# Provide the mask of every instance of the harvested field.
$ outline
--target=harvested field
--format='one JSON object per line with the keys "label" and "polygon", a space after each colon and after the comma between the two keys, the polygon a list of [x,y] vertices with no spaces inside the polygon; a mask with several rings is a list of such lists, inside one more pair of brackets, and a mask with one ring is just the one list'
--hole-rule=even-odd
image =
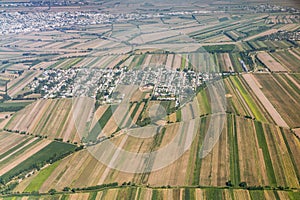
{"label": "harvested field", "polygon": [[[210,186],[224,186],[226,181],[231,180],[235,185],[242,181],[246,181],[248,185],[272,185],[277,186],[279,183],[285,186],[291,186],[298,187],[296,183],[298,170],[295,166],[300,161],[297,157],[300,150],[299,141],[294,140],[288,129],[283,129],[282,133],[276,126],[265,124],[259,130],[252,120],[241,117],[233,117],[228,114],[226,123],[218,141],[207,156],[201,159],[199,152],[202,152],[202,146],[204,139],[211,117],[202,118],[200,125],[190,148],[177,160],[173,163],[157,171],[149,173],[141,173],[131,174],[108,168],[97,160],[86,150],[80,151],[62,160],[49,176],[41,184],[40,191],[48,191],[51,187],[61,191],[65,186],[74,187],[90,186],[105,183],[130,181],[139,184],[148,184],[157,186],[164,185],[179,185],[186,184]],[[148,152],[166,146],[174,139],[175,135],[186,129],[188,125],[184,123],[175,123],[166,126],[166,130],[154,137],[142,139],[129,136],[123,137],[116,136],[112,140],[117,145],[128,151],[137,152]],[[154,167],[161,161],[159,156],[147,164],[142,164],[143,167]],[[185,145],[188,135],[184,135],[179,145]],[[120,154],[116,154],[113,159],[122,159]],[[280,165],[286,166],[282,171],[278,170]],[[280,149],[284,149],[282,153],[277,152]],[[269,172],[273,167],[275,173]],[[265,139],[261,139],[261,135],[265,135]],[[139,134],[147,134],[140,132],[139,130]],[[281,180],[286,180],[286,182],[281,182]],[[24,188],[21,183],[20,188]],[[269,137],[275,137],[273,140]],[[94,177],[88,179],[85,177]],[[275,155],[279,155],[278,159]],[[135,165],[133,161],[131,163]]]}
{"label": "harvested field", "polygon": [[79,142],[75,136],[77,133],[74,123],[72,107],[72,99],[63,99],[59,100],[40,100],[36,102],[22,110],[16,113],[6,126],[7,129],[22,131],[33,134],[46,136],[51,139],[58,138],[63,138],[64,141]]}
{"label": "harvested field", "polygon": [[3,160],[5,156],[6,156],[12,152],[15,147],[16,147],[20,144],[28,141],[28,137],[27,137],[24,135],[14,134],[6,132],[1,132],[0,135],[0,139],[1,139],[0,143],[1,147],[0,146],[0,151],[1,157],[0,155],[1,160]]}
{"label": "harvested field", "polygon": [[55,63],[55,61],[52,61],[48,62],[41,62],[33,66],[31,69],[35,70],[36,68],[36,70],[41,69],[47,69],[47,68]]}
{"label": "harvested field", "polygon": [[270,71],[279,72],[284,72],[289,71],[278,62],[269,54],[265,52],[261,52],[259,53],[258,53],[257,57]]}
{"label": "harvested field", "polygon": [[269,35],[273,33],[275,33],[279,30],[275,29],[272,29],[268,30],[264,32],[251,36],[245,39],[245,41],[253,40],[253,39],[264,36]]}
{"label": "harvested field", "polygon": [[271,103],[267,97],[264,94],[256,83],[252,75],[250,74],[246,74],[242,76],[246,81],[247,83],[253,91],[265,108],[273,119],[276,124],[283,127],[288,127],[288,125],[281,116]]}
{"label": "harvested field", "polygon": [[165,65],[167,69],[172,69],[174,57],[174,54],[168,54],[166,64]]}
{"label": "harvested field", "polygon": [[235,69],[233,69],[233,65],[232,65],[230,57],[228,53],[224,53],[222,54],[218,54],[217,56],[219,64],[219,66],[221,70],[222,71],[231,72]]}
{"label": "harvested field", "polygon": [[288,84],[279,77],[274,76],[270,74],[256,74],[255,77],[262,87],[261,89],[256,90],[263,95],[266,102],[269,101],[271,105],[269,105],[270,113],[273,109],[272,113],[280,113],[273,115],[279,120],[281,116],[286,123],[281,120],[276,122],[279,124],[292,127],[299,127],[299,117],[298,110],[300,109],[298,101],[299,97],[298,88],[291,88],[292,85]]}
{"label": "harvested field", "polygon": [[[240,160],[239,162],[240,174],[240,178],[239,176],[240,181],[244,181],[251,185],[256,184],[264,185],[268,185],[269,183],[268,177],[266,173],[266,165],[264,159],[266,155],[263,155],[260,148],[257,137],[256,136],[256,132],[253,126],[252,121],[240,118],[236,118],[236,130],[238,150],[238,156]],[[243,154],[248,153],[247,159]],[[249,139],[251,134],[251,140]]]}
{"label": "harvested field", "polygon": [[300,72],[300,61],[299,56],[295,56],[295,54],[290,53],[287,51],[280,51],[272,53],[272,56],[289,69],[289,71],[296,72]]}
{"label": "harvested field", "polygon": [[154,56],[153,54],[150,62],[150,65],[163,66],[164,66],[166,62],[167,56],[166,54],[154,54]]}
{"label": "harvested field", "polygon": [[298,177],[299,177],[296,172],[298,171],[298,167],[295,164],[294,158],[293,155],[288,152],[289,145],[288,142],[285,142],[283,134],[290,134],[292,133],[284,132],[284,130],[277,127],[273,126],[264,125],[264,129],[266,141],[268,146],[269,153],[271,158],[277,185],[289,185],[293,187],[299,187],[299,182]]}
{"label": "harvested field", "polygon": [[175,54],[174,57],[172,69],[175,70],[176,69],[180,69],[181,65],[181,56],[177,54]]}

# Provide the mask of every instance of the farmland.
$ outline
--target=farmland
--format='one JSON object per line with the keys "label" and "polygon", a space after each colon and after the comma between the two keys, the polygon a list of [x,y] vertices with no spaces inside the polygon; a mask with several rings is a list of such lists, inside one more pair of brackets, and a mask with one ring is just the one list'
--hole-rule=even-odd
{"label": "farmland", "polygon": [[[71,188],[83,185],[90,186],[97,184],[128,181],[138,184],[143,184],[147,183],[153,186],[168,185],[180,185],[187,184],[209,186],[224,186],[226,181],[231,180],[233,185],[237,185],[244,180],[249,186],[260,185],[270,186],[299,187],[298,183],[297,152],[299,152],[299,142],[295,143],[296,136],[292,134],[289,129],[283,129],[274,125],[266,124],[241,117],[237,117],[233,115],[227,115],[225,127],[220,136],[220,140],[215,145],[210,155],[197,161],[205,135],[202,130],[207,130],[211,117],[206,117],[201,119],[201,123],[191,147],[189,151],[185,152],[182,157],[171,165],[158,171],[144,174],[130,174],[108,168],[100,162],[95,159],[87,150],[77,152],[71,156],[64,159],[54,169],[49,169],[51,172],[47,179],[41,178],[43,173],[41,172],[33,176],[31,180],[35,182],[42,179],[43,183],[40,182],[40,191],[45,192],[52,188],[60,190],[67,186]],[[141,151],[146,152],[153,147],[158,148],[162,145],[165,145],[173,137],[171,133],[177,133],[181,123],[175,123],[166,127],[165,133],[159,143],[154,143],[155,138],[147,139],[139,139],[132,137],[127,137],[124,144],[123,148],[129,151]],[[16,192],[20,188],[26,188],[29,190],[28,182],[24,182],[17,187]],[[113,139],[117,144],[125,137],[117,137]],[[166,179],[166,177],[177,177],[178,174],[180,178]],[[86,179],[87,174],[94,179]],[[69,176],[75,172],[77,176]],[[103,176],[104,171],[107,171],[107,175]],[[78,175],[78,168],[82,169]],[[257,162],[248,162],[253,159]],[[285,166],[281,169],[279,166]]]}
{"label": "farmland", "polygon": [[[285,119],[287,124],[291,127],[299,127],[298,120],[297,120],[299,116],[297,111],[298,107],[297,108],[298,104],[296,99],[298,98],[299,92],[299,88],[295,87],[295,85],[293,89],[293,83],[289,82],[288,83],[289,79],[287,79],[285,75],[278,75],[260,74],[256,74],[255,77],[258,81],[262,88],[261,90],[266,96],[279,113],[281,114],[283,119]],[[291,103],[294,102],[296,103]]]}
{"label": "farmland", "polygon": [[76,146],[69,144],[60,143],[55,141],[53,142],[49,140],[43,140],[37,137],[26,136],[15,133],[10,133],[4,132],[0,134],[6,144],[10,147],[6,149],[2,149],[1,158],[0,164],[1,178],[2,183],[6,183],[17,176],[25,178],[26,173],[35,169],[38,169],[43,166],[47,163],[52,162],[62,157],[66,154],[75,151]]}
{"label": "farmland", "polygon": [[261,53],[258,54],[258,58],[270,71],[279,72],[284,72],[289,71],[272,57],[272,56],[265,52]]}
{"label": "farmland", "polygon": [[[65,141],[75,142],[79,142],[78,136],[76,134],[76,128],[73,121],[72,106],[72,99],[63,99],[59,100],[40,100],[28,106],[24,109],[16,113],[11,119],[6,126],[5,129],[14,131],[25,132],[29,134],[35,135],[39,135],[51,139],[62,139]],[[61,112],[63,108],[64,112]],[[56,123],[60,122],[60,124]]]}
{"label": "farmland", "polygon": [[10,4],[3,1],[0,5],[0,71],[0,199],[195,199],[300,199],[300,115],[300,58],[299,11],[289,3],[283,6],[281,2],[264,4],[259,1],[217,1],[171,1],[83,1],[73,0],[60,4],[56,1],[29,1]]}

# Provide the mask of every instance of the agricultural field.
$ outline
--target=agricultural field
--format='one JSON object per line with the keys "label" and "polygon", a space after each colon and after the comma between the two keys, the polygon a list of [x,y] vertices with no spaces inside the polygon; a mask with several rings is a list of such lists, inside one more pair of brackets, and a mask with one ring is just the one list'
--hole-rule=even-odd
{"label": "agricultural field", "polygon": [[252,49],[257,50],[270,50],[281,49],[285,49],[296,46],[290,42],[286,40],[279,41],[263,40],[256,40],[254,41],[247,41],[246,44],[250,46]]}
{"label": "agricultural field", "polygon": [[270,71],[275,72],[285,72],[290,71],[279,62],[268,53],[266,52],[260,52],[259,54],[258,52],[257,58],[260,62],[264,64],[264,66],[270,70]]}
{"label": "agricultural field", "polygon": [[[190,149],[184,153],[182,157],[169,166],[154,172],[138,174],[127,173],[108,168],[94,157],[86,150],[78,152],[64,159],[55,165],[55,169],[49,167],[49,174],[48,178],[44,178],[44,173],[40,172],[30,177],[30,181],[25,181],[19,184],[15,191],[29,191],[31,181],[40,183],[39,191],[46,192],[52,188],[60,191],[65,187],[76,188],[82,186],[90,186],[115,182],[129,182],[139,184],[148,184],[152,186],[171,185],[171,186],[182,185],[224,186],[229,179],[233,185],[237,185],[242,181],[246,182],[248,186],[260,185],[274,187],[280,186],[287,187],[299,187],[298,170],[297,166],[299,161],[296,154],[300,151],[296,136],[291,133],[289,129],[281,128],[274,125],[259,122],[243,117],[238,117],[231,114],[227,114],[224,129],[221,134],[219,139],[213,148],[211,154],[203,158],[199,157],[199,153],[205,139],[205,132],[202,130],[207,130],[211,117],[204,117],[200,119],[200,125],[197,129],[195,138]],[[174,136],[180,129],[184,128],[185,123],[173,123],[175,124],[165,125],[166,129],[155,137],[147,139],[140,139],[130,136],[118,135],[111,140],[116,144],[124,143],[121,148],[134,152],[138,151],[145,152],[160,148],[170,142]],[[155,164],[160,157],[156,157],[152,162],[144,165],[151,167],[156,165]],[[174,177],[172,180],[166,177]],[[78,169],[82,170],[78,174]],[[250,162],[254,160],[257,162]]]}
{"label": "agricultural field", "polygon": [[262,92],[288,125],[291,127],[299,127],[299,118],[298,109],[299,103],[298,105],[299,92],[299,88],[297,87],[297,83],[291,75],[283,74],[280,75],[276,74],[272,75],[268,74],[255,74],[254,76],[258,83]]}
{"label": "agricultural field", "polygon": [[244,81],[240,77],[234,76],[236,77],[232,77],[225,79],[227,103],[227,111],[235,114],[238,115],[246,116],[246,117],[255,119],[262,122],[272,122],[272,120],[268,113],[266,112],[264,107],[257,98],[255,94],[251,92],[250,91],[246,83],[242,82]]}
{"label": "agricultural field", "polygon": [[2,132],[1,136],[3,144],[2,144],[0,164],[0,176],[2,184],[8,182],[13,179],[17,176],[19,176],[19,179],[24,179],[27,173],[33,170],[39,169],[45,165],[45,163],[51,163],[65,156],[65,155],[75,151],[76,145],[66,144],[59,142],[48,140],[42,139],[38,137],[34,137],[23,134],[6,132]]}
{"label": "agricultural field", "polygon": [[[235,1],[187,1],[183,3],[179,1],[166,2],[158,1],[137,2],[127,1],[84,1],[72,0],[58,6],[57,1],[24,4],[23,2],[8,4],[4,0],[0,5],[0,42],[0,199],[84,199],[174,199],[178,200],[189,199],[300,199],[300,103],[300,70],[299,11],[280,2],[264,4],[260,1],[239,2]],[[80,71],[93,71],[95,76],[81,76]],[[172,69],[176,75],[167,71]],[[169,70],[161,70],[161,66]]]}
{"label": "agricultural field", "polygon": [[[126,66],[133,70],[133,67],[139,68],[144,68],[150,66],[164,66],[169,69],[175,70],[179,69],[181,70],[188,69],[192,69],[201,72],[243,72],[244,70],[241,61],[245,62],[245,67],[249,70],[253,68],[252,63],[253,62],[249,63],[250,58],[246,53],[231,52],[235,47],[230,45],[229,47],[225,46],[206,46],[203,48],[201,48],[199,53],[177,54],[171,54],[165,53],[159,54],[153,53],[149,54],[135,55],[128,58],[119,66]],[[203,49],[207,50],[209,52],[201,53]],[[222,53],[207,53],[216,51],[216,50]]]}
{"label": "agricultural field", "polygon": [[78,139],[76,128],[74,124],[72,109],[72,99],[60,99],[53,100],[50,99],[46,100],[39,100],[26,107],[25,109],[21,110],[14,114],[14,115],[6,125],[5,129],[14,131],[25,132],[29,134],[38,135],[52,139],[62,139],[63,141],[76,142],[80,142],[79,137]]}
{"label": "agricultural field", "polygon": [[292,72],[300,72],[300,57],[295,53],[292,52],[294,51],[277,51],[273,53],[270,54],[276,59],[283,65]]}
{"label": "agricultural field", "polygon": [[9,101],[2,103],[0,103],[0,112],[15,112],[21,110],[30,104],[34,102],[32,101],[25,101],[27,100],[20,101],[16,100],[14,101]]}

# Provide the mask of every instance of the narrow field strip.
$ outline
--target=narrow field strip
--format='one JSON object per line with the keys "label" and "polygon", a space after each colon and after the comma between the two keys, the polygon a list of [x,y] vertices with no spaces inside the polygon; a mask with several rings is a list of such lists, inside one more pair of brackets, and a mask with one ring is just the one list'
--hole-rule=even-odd
{"label": "narrow field strip", "polygon": [[260,101],[269,113],[277,125],[281,126],[282,127],[289,127],[271,103],[259,88],[256,84],[251,74],[244,74],[243,77],[251,88]]}

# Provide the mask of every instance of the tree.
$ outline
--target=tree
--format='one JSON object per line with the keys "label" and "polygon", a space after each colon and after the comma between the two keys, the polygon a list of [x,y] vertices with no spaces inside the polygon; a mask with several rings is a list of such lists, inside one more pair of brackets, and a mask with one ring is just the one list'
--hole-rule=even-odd
{"label": "tree", "polygon": [[242,182],[238,185],[241,187],[246,188],[247,187],[247,183],[246,182]]}
{"label": "tree", "polygon": [[57,192],[56,191],[55,189],[51,189],[47,192],[51,195],[53,195]]}
{"label": "tree", "polygon": [[65,187],[64,186],[63,191],[70,191],[72,189],[68,187]]}
{"label": "tree", "polygon": [[231,187],[233,187],[234,186],[231,181],[232,180],[230,180],[226,182],[226,186]]}
{"label": "tree", "polygon": [[0,184],[4,184],[3,185],[7,182],[1,177],[0,178]]}

